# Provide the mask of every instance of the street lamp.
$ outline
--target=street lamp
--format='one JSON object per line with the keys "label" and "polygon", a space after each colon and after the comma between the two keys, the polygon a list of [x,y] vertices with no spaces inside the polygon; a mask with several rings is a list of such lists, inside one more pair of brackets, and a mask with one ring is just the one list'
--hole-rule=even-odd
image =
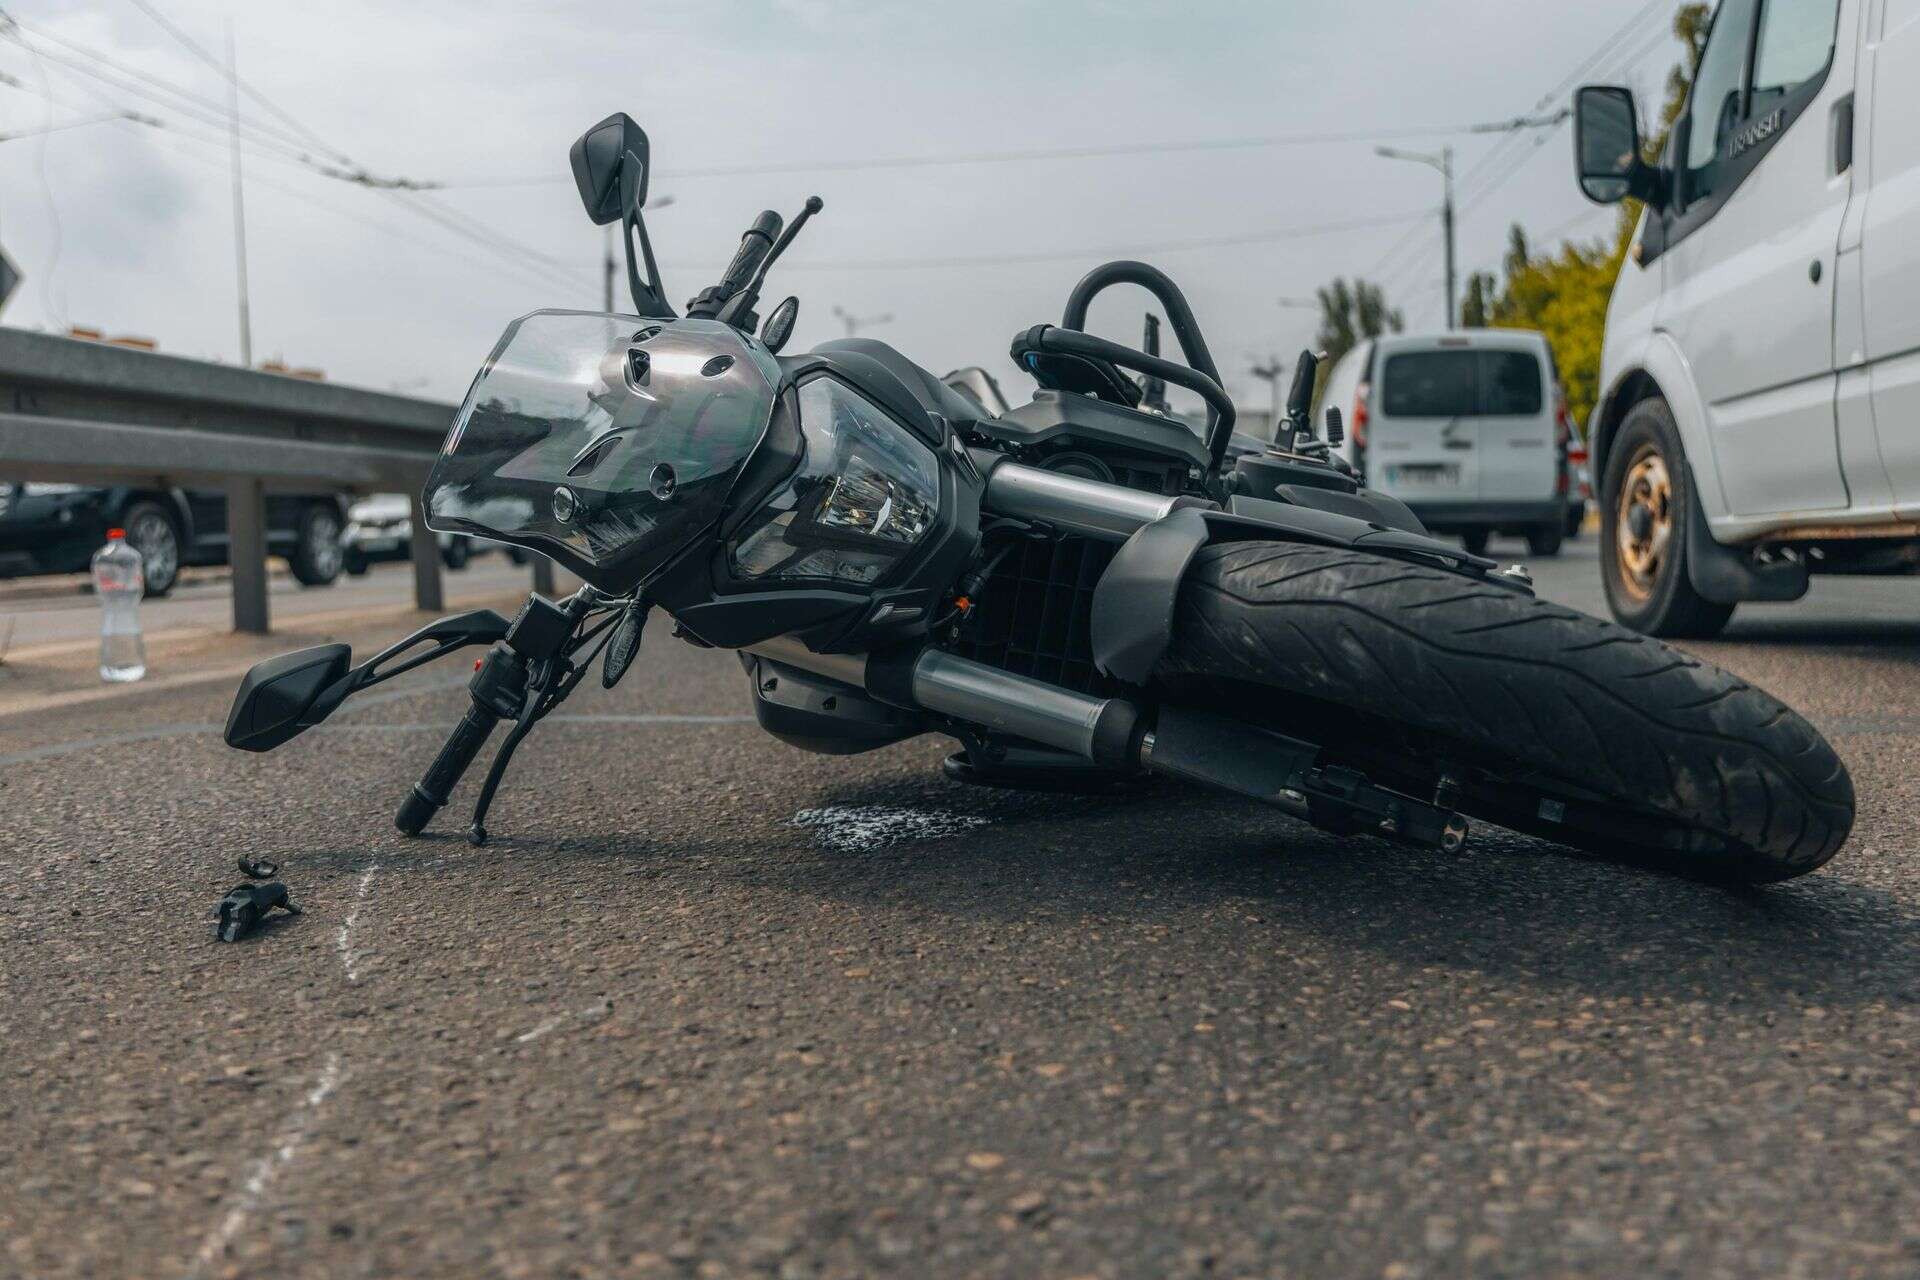
{"label": "street lamp", "polygon": [[855,337],[860,329],[881,325],[891,322],[895,318],[891,312],[873,316],[856,316],[836,304],[832,309],[832,314],[843,322],[848,339]]}
{"label": "street lamp", "polygon": [[1446,329],[1455,329],[1455,245],[1452,148],[1447,147],[1437,154],[1407,151],[1385,146],[1376,146],[1375,151],[1380,157],[1416,162],[1435,169],[1444,177],[1444,195],[1442,218],[1445,247],[1445,297]]}

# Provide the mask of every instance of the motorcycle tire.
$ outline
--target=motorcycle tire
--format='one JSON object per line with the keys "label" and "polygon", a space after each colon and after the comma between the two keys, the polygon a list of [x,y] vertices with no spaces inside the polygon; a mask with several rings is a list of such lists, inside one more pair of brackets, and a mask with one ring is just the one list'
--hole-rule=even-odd
{"label": "motorcycle tire", "polygon": [[1536,598],[1442,570],[1345,550],[1267,542],[1212,545],[1197,554],[1179,595],[1171,644],[1154,677],[1163,688],[1206,698],[1245,717],[1254,705],[1278,732],[1298,732],[1409,794],[1457,768],[1459,811],[1605,856],[1706,878],[1765,883],[1807,873],[1832,857],[1849,834],[1856,804],[1848,771],[1825,739],[1799,715],[1762,690],[1650,637]]}

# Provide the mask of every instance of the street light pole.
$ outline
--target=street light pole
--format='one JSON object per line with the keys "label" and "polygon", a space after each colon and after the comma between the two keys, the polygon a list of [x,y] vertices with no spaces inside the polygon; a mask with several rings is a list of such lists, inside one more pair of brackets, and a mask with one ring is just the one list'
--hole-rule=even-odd
{"label": "street light pole", "polygon": [[245,226],[237,72],[232,19],[226,21],[227,75],[229,83],[229,102],[233,215],[237,276],[240,361],[243,367],[252,368],[252,345]]}
{"label": "street light pole", "polygon": [[1278,356],[1269,356],[1265,362],[1257,362],[1250,367],[1250,373],[1267,381],[1270,389],[1270,440],[1276,436],[1280,417],[1281,393],[1281,379],[1286,367]]}
{"label": "street light pole", "polygon": [[1376,154],[1386,158],[1404,160],[1425,165],[1441,173],[1444,185],[1442,220],[1445,251],[1445,301],[1446,329],[1453,330],[1456,326],[1455,296],[1456,286],[1455,212],[1453,189],[1453,150],[1450,146],[1437,153],[1412,152],[1385,146],[1376,146]]}
{"label": "street light pole", "polygon": [[842,321],[848,338],[855,337],[860,329],[890,323],[894,318],[893,313],[888,313],[865,317],[857,316],[836,305],[833,309],[833,314]]}

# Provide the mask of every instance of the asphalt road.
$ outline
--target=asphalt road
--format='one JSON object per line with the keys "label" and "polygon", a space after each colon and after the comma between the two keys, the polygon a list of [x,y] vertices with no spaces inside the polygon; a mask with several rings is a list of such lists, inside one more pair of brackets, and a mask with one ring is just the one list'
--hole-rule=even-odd
{"label": "asphalt road", "polygon": [[[1169,788],[1119,802],[974,791],[941,780],[932,739],[850,759],[806,756],[754,729],[736,660],[651,634],[636,670],[610,695],[591,684],[526,749],[477,851],[450,812],[426,840],[398,839],[389,815],[463,704],[456,669],[419,673],[270,756],[220,746],[226,687],[157,689],[0,723],[0,1271],[20,1276],[1356,1276],[1910,1277],[1920,1271],[1920,785],[1920,582],[1822,582],[1803,605],[1756,611],[1705,653],[1786,697],[1833,735],[1862,797],[1852,844],[1824,871],[1784,886],[1737,892],[1586,860],[1486,828],[1459,859],[1322,835],[1273,811]],[[277,856],[305,914],[239,946],[212,944],[209,916],[241,853]],[[1538,573],[1547,595],[1595,603],[1589,541]]]}

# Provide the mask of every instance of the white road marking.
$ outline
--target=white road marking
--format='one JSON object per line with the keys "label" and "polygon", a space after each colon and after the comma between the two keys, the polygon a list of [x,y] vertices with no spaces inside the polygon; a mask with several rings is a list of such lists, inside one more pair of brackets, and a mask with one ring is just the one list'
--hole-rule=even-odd
{"label": "white road marking", "polygon": [[372,879],[379,869],[379,863],[373,863],[365,870],[359,880],[354,900],[336,933],[336,947],[340,955],[346,978],[351,983],[357,983],[359,977],[357,965],[358,954],[353,944],[353,932]]}
{"label": "white road marking", "polygon": [[197,1264],[192,1274],[197,1276],[219,1258],[261,1204],[273,1180],[294,1160],[312,1127],[321,1106],[342,1080],[339,1054],[330,1053],[317,1081],[307,1093],[292,1118],[289,1132],[280,1145],[254,1163],[226,1212],[204,1241],[197,1255]]}
{"label": "white road marking", "polygon": [[516,1037],[516,1043],[526,1043],[546,1034],[561,1025],[566,1019],[566,1014],[551,1017],[538,1024],[528,1031]]}
{"label": "white road marking", "polygon": [[527,1043],[549,1033],[574,1018],[587,1019],[596,1022],[610,1016],[612,1009],[611,1001],[603,1000],[571,1014],[561,1014],[548,1018],[526,1032],[515,1037],[515,1043]]}
{"label": "white road marking", "polygon": [[874,852],[905,844],[958,835],[987,824],[989,819],[979,816],[910,808],[875,806],[831,806],[798,812],[792,824],[813,829],[818,842],[835,851],[845,853]]}

